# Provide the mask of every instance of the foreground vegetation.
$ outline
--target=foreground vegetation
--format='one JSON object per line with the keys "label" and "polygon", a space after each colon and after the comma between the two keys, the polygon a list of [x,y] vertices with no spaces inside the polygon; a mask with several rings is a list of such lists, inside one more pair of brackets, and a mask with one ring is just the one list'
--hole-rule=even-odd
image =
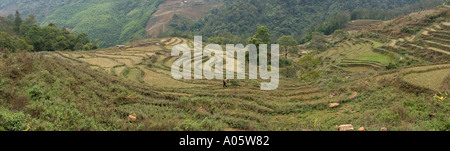
{"label": "foreground vegetation", "polygon": [[[222,89],[221,80],[188,80],[178,81],[170,78],[170,66],[174,58],[165,56],[171,46],[178,43],[186,43],[191,46],[193,41],[179,38],[157,39],[164,46],[158,47],[154,45],[142,46],[150,41],[134,43],[141,46],[122,50],[115,48],[87,52],[83,51],[33,54],[24,52],[20,53],[3,52],[0,63],[2,79],[0,95],[1,110],[0,108],[0,125],[3,130],[225,130],[229,131],[244,130],[336,130],[339,125],[351,123],[356,127],[364,127],[371,132],[386,126],[390,130],[449,130],[450,107],[448,96],[441,100],[433,95],[444,96],[436,91],[421,90],[402,80],[403,72],[407,75],[412,71],[425,73],[433,71],[450,69],[450,64],[418,66],[376,74],[372,72],[356,73],[337,70],[330,71],[327,77],[313,82],[300,82],[296,79],[282,77],[279,89],[272,91],[259,91],[259,81],[249,80],[231,81],[231,87]],[[339,108],[329,108],[328,103],[342,103]],[[134,113],[138,116],[136,121],[130,121],[129,116]],[[441,83],[449,83],[448,77]]]}

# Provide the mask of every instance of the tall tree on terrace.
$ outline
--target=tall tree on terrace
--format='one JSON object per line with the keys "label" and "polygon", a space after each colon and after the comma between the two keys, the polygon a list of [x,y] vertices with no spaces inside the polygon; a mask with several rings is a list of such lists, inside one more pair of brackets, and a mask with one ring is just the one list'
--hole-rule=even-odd
{"label": "tall tree on terrace", "polygon": [[298,49],[297,45],[298,43],[292,36],[288,36],[282,35],[277,41],[277,42],[280,46],[280,47],[285,53],[285,58],[287,58],[289,53],[296,53]]}
{"label": "tall tree on terrace", "polygon": [[264,26],[259,26],[261,27],[258,27],[257,31],[254,36],[253,36],[248,39],[248,43],[250,44],[254,44],[258,46],[260,44],[270,44],[270,37],[269,30],[268,28]]}
{"label": "tall tree on terrace", "polygon": [[18,35],[20,31],[20,27],[22,23],[22,19],[20,14],[19,11],[16,11],[15,15],[14,24],[14,30]]}
{"label": "tall tree on terrace", "polygon": [[[268,57],[270,58],[271,55],[272,54],[268,51],[272,50],[270,48],[270,41],[271,43],[270,37],[269,30],[268,28],[264,26],[259,26],[261,27],[258,27],[257,31],[254,36],[248,38],[248,44],[252,44],[256,45],[257,51],[257,58],[259,61],[259,45],[262,44],[267,44],[269,48],[267,50]],[[248,52],[247,51],[246,58],[249,58]],[[269,63],[270,65],[270,60],[269,58]]]}

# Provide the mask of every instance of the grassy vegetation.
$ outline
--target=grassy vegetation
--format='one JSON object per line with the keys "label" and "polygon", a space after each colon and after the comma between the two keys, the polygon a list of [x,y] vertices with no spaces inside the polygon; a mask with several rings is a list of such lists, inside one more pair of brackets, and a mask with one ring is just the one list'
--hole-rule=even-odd
{"label": "grassy vegetation", "polygon": [[[169,45],[149,50],[144,49],[122,50],[111,48],[89,52],[81,51],[58,53],[41,53],[37,55],[26,53],[1,53],[0,65],[2,78],[0,96],[0,120],[0,130],[171,130],[175,131],[182,130],[194,131],[203,130],[336,130],[339,125],[350,123],[357,127],[364,126],[367,130],[374,131],[386,126],[391,130],[449,130],[449,101],[436,101],[433,97],[435,92],[416,93],[402,88],[402,82],[395,82],[398,77],[387,74],[373,75],[348,73],[337,70],[315,82],[303,83],[291,78],[281,78],[279,89],[272,91],[259,91],[259,80],[234,80],[230,88],[222,88],[221,80],[175,80],[170,77],[170,69],[166,65],[175,60],[167,54],[167,47],[182,42],[190,43],[191,40],[176,38],[170,39],[160,39],[162,44],[165,40]],[[432,67],[423,66],[416,69],[406,69],[394,71],[395,73],[421,69],[430,74],[427,69]],[[137,61],[132,64],[118,65],[121,59],[127,58]],[[99,70],[91,70],[87,66],[97,65],[101,69],[115,71],[106,73]],[[353,48],[371,48],[370,44],[348,45]],[[138,122],[129,122],[128,115],[136,113]],[[331,109],[327,105],[332,102],[342,103],[340,107]],[[356,91],[356,96],[350,96]],[[150,59],[157,55],[157,59]],[[154,55],[141,55],[149,53]]]}
{"label": "grassy vegetation", "polygon": [[409,82],[409,83],[427,88],[428,88],[435,91],[441,91],[441,86],[443,83],[446,77],[446,75],[450,74],[450,69],[441,69],[443,70],[439,70],[422,73],[415,73],[409,74],[404,77],[405,81]]}
{"label": "grassy vegetation", "polygon": [[[194,131],[211,130],[215,131],[232,130],[272,130],[295,131],[301,130],[336,131],[339,125],[352,124],[356,128],[363,127],[370,131],[377,131],[386,126],[389,130],[416,131],[422,130],[439,131],[450,131],[450,98],[444,95],[450,93],[450,68],[449,55],[430,50],[438,46],[425,45],[421,36],[391,45],[387,43],[374,43],[381,40],[356,33],[323,52],[315,51],[290,66],[286,65],[282,70],[294,70],[281,77],[278,90],[271,91],[261,91],[259,85],[264,80],[231,80],[228,88],[222,88],[222,80],[176,80],[171,77],[170,66],[177,57],[170,56],[170,48],[177,44],[186,43],[192,47],[193,40],[176,37],[144,40],[131,43],[121,49],[115,47],[91,51],[55,52],[44,52],[36,53],[4,51],[0,53],[0,130],[13,131],[29,130],[33,131],[44,130],[112,130],[149,130]],[[296,76],[296,65],[303,67],[300,71],[305,71],[315,75],[306,80]],[[127,118],[134,113],[138,116],[134,123]],[[329,103],[340,103],[339,107],[329,108]],[[443,40],[429,39],[429,41],[442,44]],[[304,62],[311,63],[313,67],[301,66]],[[429,23],[429,27],[436,25],[444,25],[444,23]],[[446,32],[450,29],[441,28],[435,31]],[[203,63],[210,59],[203,56]],[[384,37],[395,38],[388,35]],[[386,67],[396,64],[391,68]]]}

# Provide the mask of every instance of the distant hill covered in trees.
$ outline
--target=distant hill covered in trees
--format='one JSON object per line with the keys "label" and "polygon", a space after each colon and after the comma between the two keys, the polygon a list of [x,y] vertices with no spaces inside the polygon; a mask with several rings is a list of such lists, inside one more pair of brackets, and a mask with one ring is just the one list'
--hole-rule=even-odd
{"label": "distant hill covered in trees", "polygon": [[6,16],[10,14],[14,14],[16,10],[19,10],[22,15],[27,16],[31,14],[32,14],[36,16],[36,21],[39,22],[46,18],[46,17],[50,15],[55,11],[59,9],[64,6],[81,1],[79,0],[1,0],[0,7],[0,16]]}
{"label": "distant hill covered in trees", "polygon": [[26,19],[22,19],[20,12],[16,11],[15,15],[11,15],[5,18],[0,16],[0,50],[5,50],[13,52],[22,50],[33,51],[45,51],[68,50],[87,50],[96,49],[99,47],[96,39],[93,43],[89,38],[88,35],[84,33],[78,34],[80,35],[70,33],[67,29],[58,27],[54,24],[50,24],[46,26],[41,27],[36,24],[36,17],[31,14]]}
{"label": "distant hill covered in trees", "polygon": [[[347,0],[343,1],[327,0],[224,0],[224,6],[213,9],[204,19],[189,21],[179,16],[174,16],[172,21],[167,24],[175,30],[160,34],[164,36],[201,35],[207,39],[224,36],[235,41],[246,42],[248,37],[252,36],[258,26],[264,26],[268,28],[273,42],[283,35],[291,35],[301,43],[309,41],[313,32],[321,32],[325,34],[330,34],[335,30],[343,27],[349,19],[372,19],[387,20],[396,16],[440,5],[449,0]],[[2,0],[0,7],[0,16],[6,16],[18,10],[25,16],[35,14],[35,20],[42,26],[48,26],[51,22],[55,25],[69,30],[73,33],[87,33],[90,39],[99,39],[98,46],[107,47],[129,42],[133,39],[138,39],[146,35],[145,28],[152,15],[165,0],[46,0]]]}
{"label": "distant hill covered in trees", "polygon": [[294,35],[296,39],[300,39],[306,35],[307,39],[302,41],[308,41],[312,31],[318,31],[326,34],[330,34],[335,30],[344,26],[347,21],[351,19],[375,19],[386,20],[391,19],[399,15],[407,14],[413,11],[417,11],[421,9],[431,8],[442,4],[448,0],[351,0],[342,1],[330,0],[248,0],[244,1],[240,0],[225,0],[225,6],[212,10],[210,14],[205,18],[191,24],[185,31],[191,32],[208,37],[212,37],[222,35],[226,32],[242,37],[250,37],[255,31],[257,26],[265,26],[270,29],[273,41],[282,35]]}
{"label": "distant hill covered in trees", "polygon": [[37,20],[41,26],[46,26],[52,23],[60,27],[63,27],[69,29],[74,33],[87,33],[91,39],[99,39],[99,46],[104,47],[115,46],[113,45],[129,42],[134,36],[142,36],[146,34],[145,27],[147,22],[160,3],[164,2],[166,0],[5,0],[0,5],[0,15],[7,16],[5,13],[17,10],[21,11],[23,15],[35,14]]}

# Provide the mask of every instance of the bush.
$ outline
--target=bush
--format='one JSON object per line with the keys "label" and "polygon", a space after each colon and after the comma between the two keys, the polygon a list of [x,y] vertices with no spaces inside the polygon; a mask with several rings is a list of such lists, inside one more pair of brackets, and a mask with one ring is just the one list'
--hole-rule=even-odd
{"label": "bush", "polygon": [[405,33],[414,34],[418,31],[417,30],[409,28],[410,27],[404,26],[403,26],[401,30],[401,32]]}
{"label": "bush", "polygon": [[224,129],[225,127],[226,126],[222,123],[216,120],[206,118],[201,121],[196,121],[188,119],[183,121],[182,123],[175,127],[175,130],[180,131],[219,131]]}
{"label": "bush", "polygon": [[6,81],[2,79],[2,75],[0,75],[0,90],[1,88],[5,83]]}
{"label": "bush", "polygon": [[241,86],[241,82],[240,84],[239,80],[229,80],[229,83],[227,83],[231,85],[229,86]]}
{"label": "bush", "polygon": [[41,99],[44,98],[44,94],[40,89],[38,86],[35,86],[31,88],[28,92],[29,96],[30,94],[31,100],[36,101]]}
{"label": "bush", "polygon": [[25,121],[27,117],[24,113],[20,112],[16,113],[13,113],[7,109],[1,108],[0,111],[0,130],[13,131],[21,131],[26,129],[27,128],[27,124],[26,126]]}
{"label": "bush", "polygon": [[295,66],[291,65],[292,66],[289,66],[285,68],[281,69],[281,75],[285,76],[287,78],[297,78],[298,76],[298,70]]}
{"label": "bush", "polygon": [[289,59],[285,58],[280,58],[279,62],[280,60],[280,65],[279,63],[280,67],[280,68],[287,67],[287,66],[291,66],[293,63],[293,61]]}

